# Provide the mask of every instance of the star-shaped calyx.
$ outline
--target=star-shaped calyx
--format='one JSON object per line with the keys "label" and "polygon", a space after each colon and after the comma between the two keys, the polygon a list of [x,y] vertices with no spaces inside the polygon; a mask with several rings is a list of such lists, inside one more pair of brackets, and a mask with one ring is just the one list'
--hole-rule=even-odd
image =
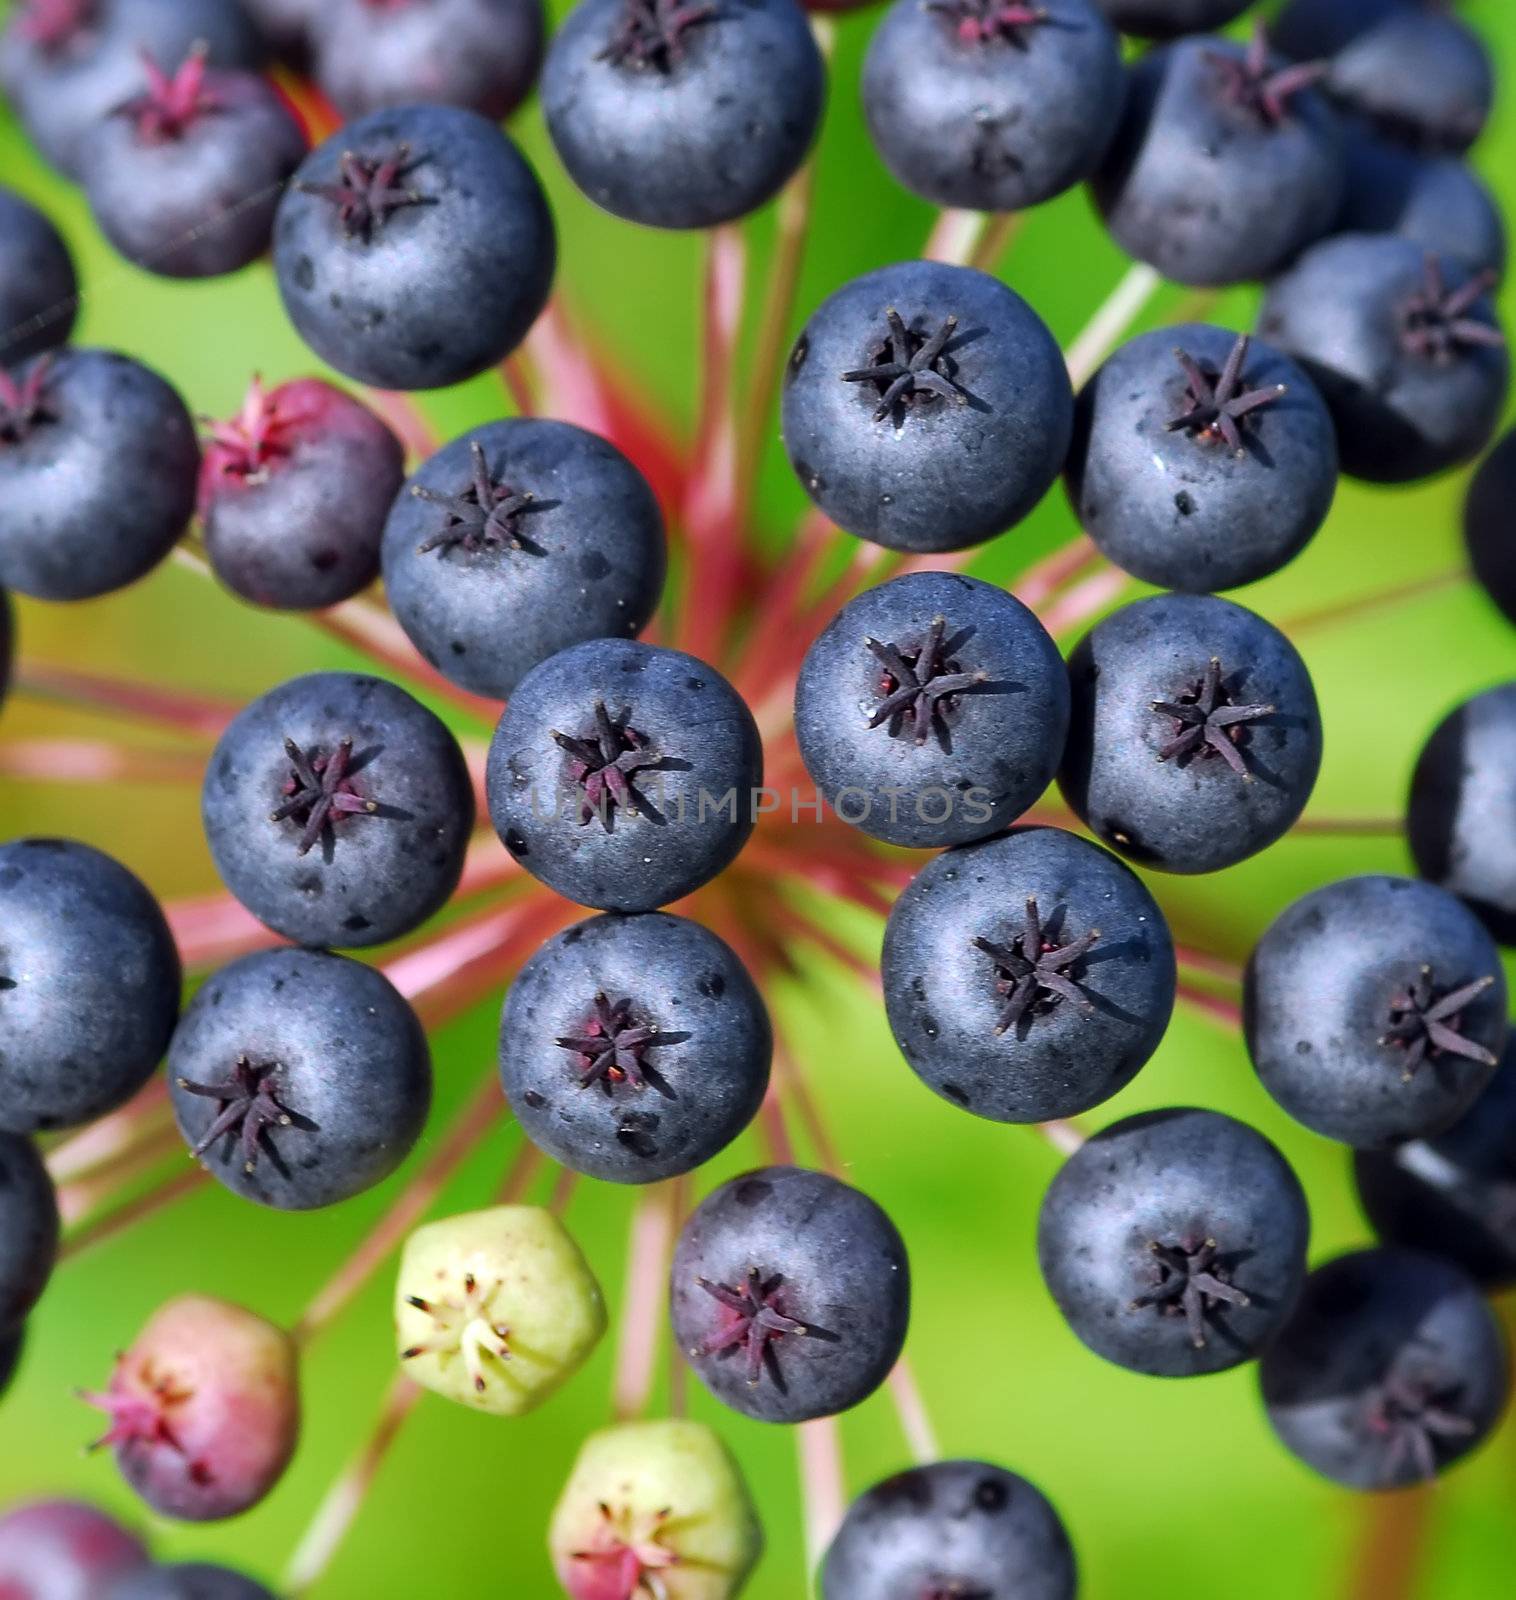
{"label": "star-shaped calyx", "polygon": [[1230,1270],[1221,1258],[1215,1238],[1185,1238],[1174,1243],[1150,1242],[1155,1274],[1154,1286],[1130,1302],[1133,1311],[1150,1306],[1165,1316],[1184,1317],[1192,1346],[1203,1350],[1206,1342],[1206,1320],[1220,1304],[1243,1307],[1251,1303],[1248,1295],[1232,1283]]}
{"label": "star-shaped calyx", "polygon": [[0,367],[0,443],[16,444],[25,440],[39,423],[55,420],[47,405],[46,389],[54,361],[51,355],[44,355],[33,362],[19,382],[4,367]]}
{"label": "star-shaped calyx", "polygon": [[598,816],[607,833],[613,830],[614,813],[619,807],[634,817],[645,812],[656,818],[656,811],[635,784],[638,773],[660,770],[664,760],[653,752],[646,737],[630,725],[631,708],[625,707],[614,717],[600,699],[594,702],[592,731],[584,735],[570,735],[554,729],[551,736],[568,757],[568,776],[579,792],[581,826]]}
{"label": "star-shaped calyx", "polygon": [[195,46],[174,74],[168,74],[148,51],[140,52],[147,83],[146,91],[122,103],[115,113],[135,122],[138,137],[146,143],[168,143],[181,139],[198,120],[221,110],[221,103],[214,91],[206,84],[207,50],[203,44]]}
{"label": "star-shaped calyx", "polygon": [[404,180],[426,157],[412,156],[409,146],[401,144],[383,156],[373,156],[350,151],[341,154],[338,181],[330,183],[299,182],[300,191],[335,204],[344,233],[368,243],[394,212],[410,207],[433,203],[434,198],[404,184]]}
{"label": "star-shaped calyx", "polygon": [[1167,432],[1183,431],[1205,441],[1223,442],[1240,458],[1246,453],[1240,425],[1255,411],[1282,398],[1288,386],[1280,384],[1260,389],[1244,388],[1243,369],[1251,340],[1245,335],[1239,335],[1219,375],[1205,369],[1181,348],[1173,352],[1186,377],[1186,397],[1182,410],[1165,424]]}
{"label": "star-shaped calyx", "polygon": [[1440,1442],[1467,1438],[1475,1432],[1474,1421],[1460,1412],[1462,1386],[1428,1374],[1410,1374],[1393,1371],[1366,1396],[1365,1425],[1370,1433],[1384,1440],[1383,1482],[1398,1483],[1402,1469],[1409,1463],[1424,1482],[1436,1477]]}
{"label": "star-shaped calyx", "polygon": [[1217,50],[1204,51],[1205,58],[1218,75],[1222,99],[1249,112],[1267,127],[1277,126],[1289,116],[1291,99],[1325,77],[1329,70],[1329,63],[1322,61],[1295,63],[1278,69],[1272,65],[1266,28],[1261,23],[1256,26],[1244,57]]}
{"label": "star-shaped calyx", "polygon": [[178,1087],[192,1094],[218,1100],[218,1112],[192,1151],[195,1157],[203,1156],[222,1136],[234,1135],[240,1148],[245,1173],[255,1172],[268,1130],[298,1126],[297,1116],[278,1097],[275,1080],[280,1068],[279,1062],[257,1062],[245,1054],[239,1056],[227,1078],[203,1085],[181,1076],[176,1079]]}
{"label": "star-shaped calyx", "polygon": [[944,16],[952,22],[959,38],[967,43],[987,43],[998,40],[1024,51],[1030,47],[1031,37],[1030,30],[1051,20],[1045,7],[1014,0],[929,0],[926,9]]}
{"label": "star-shaped calyx", "polygon": [[355,791],[350,773],[353,739],[344,737],[328,755],[313,746],[302,749],[292,738],[286,738],[283,745],[291,770],[281,789],[287,798],[269,814],[275,824],[291,818],[303,825],[296,853],[306,855],[323,834],[348,817],[376,815],[379,811],[378,802]]}
{"label": "star-shaped calyx", "polygon": [[1230,697],[1219,658],[1211,657],[1201,680],[1175,701],[1153,701],[1152,711],[1173,720],[1174,732],[1158,747],[1157,760],[1175,760],[1181,767],[1194,758],[1218,755],[1245,781],[1252,781],[1237,743],[1242,726],[1274,714],[1277,708],[1271,704],[1234,703]]}
{"label": "star-shaped calyx", "polygon": [[995,1600],[992,1591],[971,1580],[956,1578],[933,1578],[922,1593],[921,1600]]}
{"label": "star-shaped calyx", "polygon": [[1048,1013],[1064,1000],[1088,1014],[1095,1008],[1079,987],[1073,970],[1099,939],[1099,929],[1091,930],[1068,943],[1060,943],[1043,923],[1035,896],[1026,899],[1024,929],[1005,943],[975,936],[972,944],[995,964],[996,990],[1005,1000],[994,1030],[997,1035],[1004,1034],[1032,1015]]}
{"label": "star-shaped calyx", "polygon": [[1414,979],[1391,996],[1389,1003],[1389,1026],[1378,1042],[1404,1051],[1403,1077],[1410,1080],[1426,1060],[1450,1054],[1492,1068],[1498,1060],[1488,1049],[1460,1033],[1461,1012],[1496,981],[1491,974],[1448,990],[1435,984],[1432,966],[1423,964]]}
{"label": "star-shaped calyx", "polygon": [[886,311],[888,335],[872,354],[870,365],[842,373],[844,382],[873,384],[880,396],[873,420],[882,421],[899,411],[902,419],[905,412],[925,403],[940,401],[960,407],[966,405],[969,397],[955,382],[956,367],[945,351],[957,327],[957,317],[949,315],[931,335],[909,328],[893,306]]}
{"label": "star-shaped calyx", "polygon": [[658,1026],[636,1020],[631,1001],[625,997],[612,1002],[603,991],[595,995],[592,1013],[579,1034],[557,1037],[556,1044],[579,1057],[580,1087],[589,1088],[597,1083],[608,1096],[616,1085],[624,1082],[639,1090],[651,1086],[668,1096],[668,1087],[646,1059],[647,1052],[662,1044]]}
{"label": "star-shaped calyx", "polygon": [[698,1348],[701,1355],[715,1355],[740,1348],[745,1355],[748,1385],[756,1387],[767,1369],[776,1384],[782,1384],[775,1345],[786,1336],[805,1337],[811,1329],[785,1312],[783,1279],[778,1275],[766,1277],[758,1267],[750,1267],[738,1286],[727,1286],[699,1276],[696,1283],[722,1306],[722,1327]]}
{"label": "star-shaped calyx", "polygon": [[685,58],[687,49],[685,36],[690,29],[719,19],[719,5],[708,0],[624,0],[622,14],[609,41],[596,59],[634,68],[650,68],[666,73]]}
{"label": "star-shaped calyx", "polygon": [[641,1513],[626,1505],[615,1507],[603,1501],[599,1506],[600,1519],[586,1547],[573,1553],[571,1559],[587,1568],[586,1592],[601,1600],[669,1600],[669,1587],[663,1575],[680,1562],[678,1554],[661,1541],[672,1513],[668,1507],[651,1514]]}
{"label": "star-shaped calyx", "polygon": [[238,416],[226,421],[208,420],[206,461],[213,475],[237,478],[250,483],[260,482],[267,477],[270,465],[289,456],[293,446],[292,435],[298,420],[286,407],[282,407],[266,392],[259,375],[252,378]]}
{"label": "star-shaped calyx", "polygon": [[428,1299],[408,1294],[405,1303],[432,1319],[436,1332],[401,1352],[403,1361],[427,1354],[460,1356],[476,1393],[484,1393],[492,1363],[511,1360],[510,1329],[492,1312],[491,1303],[502,1286],[498,1280],[487,1286],[471,1272],[465,1274],[460,1296]]}
{"label": "star-shaped calyx", "polygon": [[881,691],[884,697],[869,716],[868,727],[886,726],[893,737],[909,736],[920,747],[934,734],[944,751],[950,748],[949,724],[957,708],[960,696],[988,680],[986,671],[965,671],[957,655],[977,630],[971,627],[948,635],[944,616],[934,617],[924,637],[915,643],[888,643],[869,637],[864,643],[883,669]]}
{"label": "star-shaped calyx", "polygon": [[1470,315],[1477,301],[1497,283],[1497,275],[1492,269],[1474,275],[1457,289],[1448,289],[1437,257],[1429,252],[1424,261],[1422,285],[1401,307],[1401,342],[1407,352],[1440,365],[1450,364],[1471,348],[1502,348],[1506,341],[1498,327]]}
{"label": "star-shaped calyx", "polygon": [[[150,1362],[143,1361],[138,1370],[130,1370],[130,1357],[120,1355],[107,1392],[76,1390],[77,1399],[105,1412],[110,1422],[106,1432],[86,1447],[91,1452],[104,1448],[166,1448],[181,1456],[189,1456],[178,1434],[175,1412],[193,1398],[193,1393],[169,1376],[156,1372]],[[202,1462],[190,1461],[188,1469],[194,1481],[209,1482],[211,1474]]]}
{"label": "star-shaped calyx", "polygon": [[94,22],[97,9],[96,0],[24,0],[15,25],[20,36],[45,51],[52,52],[62,49]]}
{"label": "star-shaped calyx", "polygon": [[520,519],[534,506],[534,496],[495,479],[481,444],[476,440],[471,442],[472,480],[459,494],[443,494],[420,484],[412,487],[414,497],[443,508],[448,516],[444,526],[416,547],[420,555],[437,549],[444,553],[456,546],[470,554],[507,549],[521,550],[540,555],[546,553],[523,535]]}

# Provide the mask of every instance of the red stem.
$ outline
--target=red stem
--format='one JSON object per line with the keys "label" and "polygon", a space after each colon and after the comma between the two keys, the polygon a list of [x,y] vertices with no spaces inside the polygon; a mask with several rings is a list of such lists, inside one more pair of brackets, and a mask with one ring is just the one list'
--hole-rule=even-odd
{"label": "red stem", "polygon": [[149,684],[114,678],[106,678],[24,658],[17,666],[12,686],[21,693],[88,711],[113,715],[122,714],[169,728],[187,736],[215,740],[242,708],[232,703]]}

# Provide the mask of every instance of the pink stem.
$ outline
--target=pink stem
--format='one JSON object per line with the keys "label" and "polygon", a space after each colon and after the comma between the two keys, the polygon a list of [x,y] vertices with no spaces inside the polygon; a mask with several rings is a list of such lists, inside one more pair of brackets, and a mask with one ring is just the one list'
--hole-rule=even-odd
{"label": "pink stem", "polygon": [[516,412],[519,416],[528,418],[536,415],[537,409],[535,397],[524,360],[517,354],[505,359],[500,368],[502,382]]}
{"label": "pink stem", "polygon": [[613,1383],[612,1406],[617,1420],[626,1421],[641,1415],[647,1407],[653,1383],[661,1332],[668,1264],[675,1232],[674,1189],[671,1181],[641,1194],[634,1207],[629,1234],[618,1345]]}
{"label": "pink stem", "polygon": [[1176,944],[1175,949],[1176,960],[1181,967],[1216,978],[1231,984],[1240,984],[1242,977],[1242,968],[1237,962],[1194,947]]}
{"label": "pink stem", "polygon": [[556,1174],[552,1190],[549,1197],[548,1208],[555,1216],[562,1217],[566,1211],[578,1186],[579,1174],[571,1169],[562,1166]]}
{"label": "pink stem", "polygon": [[1023,212],[996,213],[991,216],[969,261],[969,265],[987,273],[993,273],[1019,234],[1025,216]]}
{"label": "pink stem", "polygon": [[1055,550],[1031,567],[1012,585],[1011,592],[1034,612],[1045,606],[1055,593],[1076,577],[1086,567],[1101,558],[1093,542],[1087,535],[1079,534],[1068,543]]}
{"label": "pink stem", "polygon": [[546,1158],[540,1150],[528,1140],[523,1139],[504,1175],[496,1194],[497,1204],[512,1205],[523,1203],[533,1181],[546,1162]]}
{"label": "pink stem", "polygon": [[97,713],[121,714],[164,726],[187,736],[215,740],[241,708],[231,703],[147,684],[97,676],[24,658],[17,666],[12,683],[20,693]]}
{"label": "pink stem", "polygon": [[79,1179],[116,1161],[156,1135],[164,1124],[168,1102],[168,1085],[165,1076],[157,1075],[131,1101],[63,1140],[46,1155],[46,1166],[55,1184],[62,1185]]}
{"label": "pink stem", "polygon": [[844,1516],[846,1496],[839,1430],[835,1416],[799,1423],[796,1433],[803,1493],[803,1509],[808,1571],[816,1570]]}
{"label": "pink stem", "polygon": [[1177,991],[1178,1000],[1234,1033],[1240,1032],[1242,1025],[1241,1009],[1238,1005],[1185,982],[1181,979]]}
{"label": "pink stem", "polygon": [[117,1196],[135,1180],[158,1167],[173,1153],[183,1154],[183,1144],[174,1125],[160,1123],[108,1165],[90,1175],[58,1186],[57,1197],[60,1216],[65,1228],[78,1224]]}
{"label": "pink stem", "polygon": [[0,775],[26,781],[49,783],[72,783],[199,784],[206,766],[202,756],[181,751],[141,749],[105,740],[57,738],[17,739],[0,745]]}
{"label": "pink stem", "polygon": [[1126,573],[1110,566],[1069,587],[1040,614],[1047,631],[1056,637],[1090,622],[1113,601],[1119,597],[1130,581]]}
{"label": "pink stem", "polygon": [[370,408],[384,420],[405,445],[408,457],[413,464],[423,461],[435,453],[440,443],[435,430],[416,400],[411,395],[401,392],[366,389],[363,396]]}
{"label": "pink stem", "polygon": [[929,1465],[941,1459],[940,1446],[912,1369],[903,1355],[890,1374],[889,1385],[899,1419],[914,1461],[919,1465]]}
{"label": "pink stem", "polygon": [[1382,838],[1397,838],[1403,836],[1405,824],[1402,818],[1322,818],[1306,816],[1297,821],[1291,831],[1292,835]]}
{"label": "pink stem", "polygon": [[1374,1496],[1362,1505],[1359,1515],[1360,1532],[1356,1540],[1356,1558],[1350,1563],[1346,1600],[1408,1600],[1427,1591],[1423,1587],[1437,1503],[1437,1485],[1428,1483],[1406,1490]]}
{"label": "pink stem", "polygon": [[260,923],[229,894],[218,893],[213,895],[167,903],[164,908],[186,969],[196,970],[217,965],[238,956],[285,943],[283,939]]}
{"label": "pink stem", "polygon": [[1422,599],[1441,590],[1464,582],[1469,576],[1468,570],[1461,566],[1420,577],[1373,592],[1357,595],[1295,616],[1277,624],[1287,635],[1293,637],[1341,622],[1356,621],[1379,610]]}
{"label": "pink stem", "polygon": [[186,1165],[161,1184],[99,1218],[87,1221],[65,1237],[59,1251],[59,1262],[72,1259],[172,1204],[210,1180],[207,1173],[200,1166]]}
{"label": "pink stem", "polygon": [[922,251],[923,259],[957,265],[967,265],[981,244],[989,220],[983,212],[946,208],[939,213]]}

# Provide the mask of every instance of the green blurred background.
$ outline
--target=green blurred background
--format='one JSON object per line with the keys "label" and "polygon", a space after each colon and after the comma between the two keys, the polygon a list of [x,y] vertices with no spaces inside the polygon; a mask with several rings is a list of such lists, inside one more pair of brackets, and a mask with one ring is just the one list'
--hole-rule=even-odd
{"label": "green blurred background", "polygon": [[[1032,1133],[968,1118],[926,1092],[902,1064],[876,999],[838,963],[808,953],[801,977],[771,986],[770,1000],[842,1143],[849,1176],[887,1206],[909,1243],[918,1288],[909,1351],[946,1453],[991,1457],[1036,1479],[1069,1521],[1090,1596],[1409,1596],[1462,1600],[1508,1593],[1516,1533],[1516,1425],[1426,1497],[1363,1502],[1318,1481],[1271,1442],[1250,1368],[1187,1384],[1146,1380],[1098,1362],[1065,1330],[1040,1282],[1033,1247],[1035,1208],[1059,1158]],[[21,1375],[0,1412],[0,1502],[56,1490],[92,1498],[147,1524],[106,1458],[80,1459],[98,1419],[70,1397],[75,1385],[103,1382],[112,1357],[162,1299],[190,1288],[223,1295],[289,1322],[381,1213],[419,1157],[390,1185],[318,1216],[266,1214],[213,1187],[61,1269],[35,1317]],[[500,1595],[529,1600],[554,1595],[542,1530],[580,1439],[609,1418],[612,1341],[546,1410],[516,1423],[478,1417],[427,1396],[402,1435],[318,1595]],[[1453,702],[1516,673],[1516,636],[1470,583],[1440,584],[1396,607],[1301,635],[1326,714],[1327,759],[1310,815],[1325,819],[1396,815],[1419,743]],[[11,121],[0,118],[0,179],[42,204],[71,238],[86,290],[79,339],[126,350],[171,376],[197,413],[231,414],[254,368],[272,382],[316,369],[284,320],[267,267],[198,286],[151,280],[110,255],[75,192],[38,162]],[[129,592],[87,605],[18,607],[22,657],[245,699],[294,673],[356,661],[302,620],[256,613],[172,564]],[[568,303],[645,395],[689,434],[697,397],[699,240],[644,232],[595,212],[565,181],[532,104],[513,123],[550,190],[561,230],[561,284]],[[295,1467],[265,1505],[223,1528],[150,1527],[161,1554],[225,1558],[274,1582],[324,1488],[368,1429],[393,1370],[387,1270],[314,1349],[306,1368],[307,1426]],[[1327,530],[1288,571],[1237,596],[1275,620],[1458,566],[1461,475],[1394,493],[1345,484]],[[889,182],[864,138],[855,85],[873,13],[841,19],[798,315],[850,276],[919,251],[933,215]],[[1289,1123],[1260,1090],[1237,1036],[1184,1008],[1151,1066],[1090,1124],[1176,1101],[1208,1105],[1248,1119],[1279,1143],[1301,1172],[1314,1206],[1316,1260],[1366,1241],[1341,1150]],[[112,850],[168,899],[216,889],[190,783],[79,785],[6,779],[0,789],[0,834],[66,832]],[[1205,880],[1155,880],[1157,896],[1193,942],[1238,959],[1284,904],[1316,884],[1360,870],[1409,870],[1399,839],[1292,836],[1247,865]],[[1031,215],[999,270],[1068,341],[1126,266],[1076,191]],[[719,1428],[749,1474],[769,1536],[768,1553],[748,1591],[754,1600],[795,1600],[807,1592],[795,1436],[720,1412],[694,1385],[691,1411]],[[632,1194],[586,1180],[567,1218],[618,1307]],[[493,1059],[494,999],[433,1036],[440,1080],[434,1131]],[[908,1460],[890,1399],[880,1394],[841,1421],[849,1493]],[[1058,490],[1026,524],[982,552],[973,571],[1007,578],[1074,532]],[[7,705],[0,739],[113,735],[111,720],[20,696]],[[484,1204],[520,1139],[510,1129],[490,1138],[449,1187],[441,1210]],[[1506,95],[1475,160],[1508,205],[1516,196],[1516,96]],[[761,523],[775,544],[804,508],[774,436],[759,490]],[[423,403],[446,437],[505,409],[489,377]],[[1516,61],[1511,0],[1470,0],[1461,8],[1508,66]],[[1397,1578],[1366,1560],[1425,1511],[1431,1519],[1419,1566]],[[763,1157],[751,1135],[699,1177],[702,1189]],[[751,287],[764,285],[773,217],[749,223]],[[875,956],[880,926],[837,911],[839,934]],[[1241,291],[1220,300],[1211,320],[1246,327],[1254,297]],[[1184,297],[1164,290],[1141,325],[1162,321]]]}

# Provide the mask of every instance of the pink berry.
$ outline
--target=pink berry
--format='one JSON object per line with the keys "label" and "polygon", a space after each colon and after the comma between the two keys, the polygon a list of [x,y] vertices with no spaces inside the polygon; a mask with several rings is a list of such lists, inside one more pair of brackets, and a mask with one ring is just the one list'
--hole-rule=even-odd
{"label": "pink berry", "polygon": [[0,1600],[102,1600],[118,1579],[147,1565],[150,1556],[141,1541],[104,1513],[83,1503],[58,1500],[21,1505],[0,1518]]}

